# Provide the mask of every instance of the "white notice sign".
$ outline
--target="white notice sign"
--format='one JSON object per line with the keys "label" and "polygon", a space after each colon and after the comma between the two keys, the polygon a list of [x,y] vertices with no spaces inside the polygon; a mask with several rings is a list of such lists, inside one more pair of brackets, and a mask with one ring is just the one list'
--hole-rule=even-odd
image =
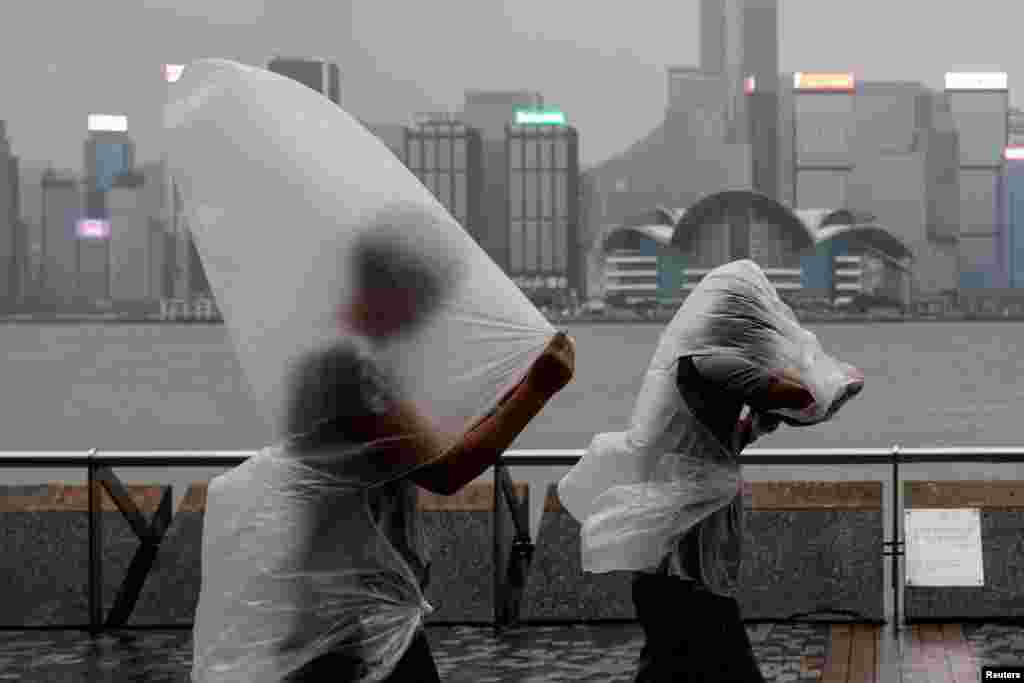
{"label": "white notice sign", "polygon": [[981,534],[980,509],[912,509],[905,512],[905,534],[906,582],[908,586],[951,587],[979,587],[984,585]]}

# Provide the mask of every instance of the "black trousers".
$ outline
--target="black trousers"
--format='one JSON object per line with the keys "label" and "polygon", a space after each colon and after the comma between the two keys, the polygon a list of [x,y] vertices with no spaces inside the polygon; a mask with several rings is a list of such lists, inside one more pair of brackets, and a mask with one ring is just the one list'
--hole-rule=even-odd
{"label": "black trousers", "polygon": [[[349,683],[358,679],[365,670],[365,664],[346,655],[329,653],[311,661],[305,666],[288,677],[287,683]],[[435,664],[425,632],[421,629],[416,635],[397,666],[383,683],[440,683],[440,676]]]}
{"label": "black trousers", "polygon": [[666,575],[637,574],[633,583],[633,601],[646,638],[635,683],[765,683],[741,618],[737,600],[712,594],[695,582]]}

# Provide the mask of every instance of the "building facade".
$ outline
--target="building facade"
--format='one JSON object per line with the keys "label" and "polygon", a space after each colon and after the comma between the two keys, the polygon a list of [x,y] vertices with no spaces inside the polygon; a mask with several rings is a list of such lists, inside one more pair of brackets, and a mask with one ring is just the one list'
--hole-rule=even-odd
{"label": "building facade", "polygon": [[1005,73],[951,73],[946,75],[946,92],[959,137],[960,202],[961,207],[960,256],[960,288],[965,289],[1005,287],[1006,281],[1005,256],[1001,253],[1002,245],[997,198],[999,179],[1002,173],[1003,154],[1008,141],[1009,104],[1008,81]]}
{"label": "building facade", "polygon": [[415,128],[405,128],[404,133],[402,158],[407,166],[469,234],[479,243],[483,243],[485,223],[482,211],[483,165],[483,141],[479,131],[453,119],[433,119],[423,122]]}
{"label": "building facade", "polygon": [[[648,211],[631,223],[612,227],[599,246],[604,256],[604,294],[609,303],[677,305],[712,269],[739,258],[753,258],[783,297],[797,306],[819,301],[827,306],[852,304],[910,306],[912,255],[907,246],[868,216],[857,215],[847,210],[794,212],[772,199],[751,192],[729,191],[711,195],[685,209]],[[738,229],[747,222],[748,230]]]}
{"label": "building facade", "polygon": [[1011,289],[1024,288],[1024,147],[1013,145],[1006,149],[1004,170],[1000,178],[999,194],[1002,224],[1002,253],[1006,254],[1007,277],[1007,287]]}
{"label": "building facade", "polygon": [[116,302],[129,302],[145,300],[150,297],[149,250],[151,241],[150,226],[150,217],[145,205],[143,193],[146,178],[137,172],[118,176],[107,197],[110,227],[110,298]]}
{"label": "building facade", "polygon": [[580,290],[581,276],[579,259],[574,251],[579,242],[580,200],[580,175],[577,131],[569,126],[509,125],[506,130],[508,243],[508,273],[528,294],[548,298],[568,297],[570,290]]}
{"label": "building facade", "polygon": [[77,245],[76,228],[84,214],[82,186],[77,176],[48,170],[42,177],[42,195],[43,199],[42,216],[40,279],[40,297],[46,304],[59,305],[70,304],[75,298],[77,267]]}
{"label": "building facade", "polygon": [[0,267],[3,271],[0,275],[0,310],[6,309],[14,305],[19,297],[22,270],[24,266],[24,251],[23,240],[20,236],[19,185],[17,161],[12,155],[9,141],[6,136],[5,122],[0,121]]}
{"label": "building facade", "polygon": [[268,61],[267,70],[286,76],[322,94],[336,104],[341,104],[340,76],[340,70],[337,64],[329,60],[314,58],[277,56]]}
{"label": "building facade", "polygon": [[795,163],[795,206],[801,208],[843,207],[848,205],[847,187],[854,164],[854,136],[856,117],[856,84],[852,74],[825,74],[795,73],[794,77]]}
{"label": "building facade", "polygon": [[[102,192],[109,190],[117,176],[132,170],[135,165],[135,144],[129,135],[122,131],[91,131],[85,143],[84,160],[84,172],[90,183],[90,189]],[[91,217],[100,218],[104,216],[98,215]]]}

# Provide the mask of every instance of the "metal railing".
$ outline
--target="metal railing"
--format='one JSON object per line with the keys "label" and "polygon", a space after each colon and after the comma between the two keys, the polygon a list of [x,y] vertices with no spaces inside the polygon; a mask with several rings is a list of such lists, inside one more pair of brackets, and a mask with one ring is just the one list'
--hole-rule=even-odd
{"label": "metal railing", "polygon": [[[158,553],[160,542],[171,524],[173,513],[170,487],[165,487],[155,514],[147,521],[114,471],[113,467],[208,468],[232,468],[254,455],[257,451],[198,451],[100,452],[94,449],[87,452],[0,452],[0,468],[86,468],[88,484],[88,631],[94,635],[110,629],[124,628]],[[890,489],[889,503],[883,495],[883,519],[890,519],[888,534],[883,530],[883,556],[889,559],[883,568],[891,581],[891,592],[884,591],[886,621],[899,628],[902,587],[899,558],[903,556],[901,465],[930,464],[1024,464],[1024,448],[891,448],[857,449],[752,449],[740,455],[746,481],[770,480],[749,472],[764,467],[774,470],[783,466],[810,468],[845,466],[884,468],[889,474],[875,478]],[[499,629],[518,623],[521,601],[534,549],[530,534],[528,510],[517,502],[509,470],[509,466],[572,467],[586,453],[582,450],[516,450],[507,452],[494,467],[493,540],[494,594],[494,625]],[[102,485],[141,542],[128,568],[109,615],[103,616],[102,511],[96,486]],[[506,549],[503,534],[505,512],[510,513],[514,533],[511,547]],[[834,480],[848,480],[845,475]]]}

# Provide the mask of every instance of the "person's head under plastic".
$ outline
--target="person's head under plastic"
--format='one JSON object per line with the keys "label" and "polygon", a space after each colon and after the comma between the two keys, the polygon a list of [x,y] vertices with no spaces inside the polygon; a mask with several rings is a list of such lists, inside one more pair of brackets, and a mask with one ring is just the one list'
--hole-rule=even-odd
{"label": "person's head under plastic", "polygon": [[420,253],[403,243],[393,231],[397,226],[389,225],[387,229],[367,232],[359,237],[352,251],[352,291],[348,302],[339,313],[339,321],[343,328],[377,342],[383,342],[397,336],[408,334],[427,321],[439,310],[454,285],[454,268],[436,256]]}

